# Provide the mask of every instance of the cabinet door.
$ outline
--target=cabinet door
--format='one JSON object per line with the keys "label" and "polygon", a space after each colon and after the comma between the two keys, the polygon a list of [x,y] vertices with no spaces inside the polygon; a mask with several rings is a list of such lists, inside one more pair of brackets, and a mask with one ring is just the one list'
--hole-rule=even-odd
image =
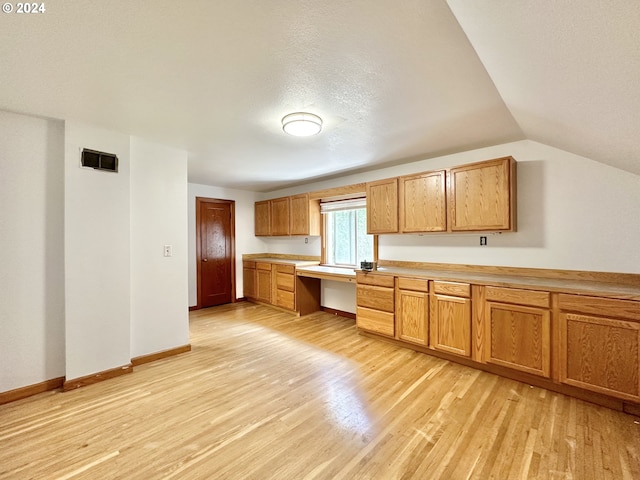
{"label": "cabinet door", "polygon": [[398,197],[397,178],[366,183],[367,207],[367,232],[370,234],[393,233],[398,233]]}
{"label": "cabinet door", "polygon": [[290,201],[289,197],[284,197],[282,198],[274,199],[270,200],[271,208],[271,236],[282,236],[289,235],[290,231]]}
{"label": "cabinet door", "polygon": [[264,302],[271,303],[271,297],[272,281],[271,283],[272,272],[269,270],[262,270],[258,269],[256,272],[256,298]]}
{"label": "cabinet door", "polygon": [[488,336],[485,343],[487,347],[487,362],[515,369],[544,377],[550,377],[550,311],[546,309],[487,302],[487,321],[485,331]]}
{"label": "cabinet door", "polygon": [[471,299],[441,295],[433,295],[431,300],[430,331],[430,346],[435,349],[468,357],[471,355]]}
{"label": "cabinet door", "polygon": [[251,262],[254,265],[252,266],[247,265],[247,262],[244,262],[243,271],[243,293],[246,298],[256,298],[256,274],[255,263]]}
{"label": "cabinet door", "polygon": [[466,165],[452,168],[449,175],[449,222],[452,231],[478,231],[487,230],[491,231],[510,230],[515,230],[515,198],[513,184],[515,173],[515,163],[511,157]]}
{"label": "cabinet door", "polygon": [[309,200],[309,194],[301,194],[290,197],[290,235],[320,235],[320,207],[319,200]]}
{"label": "cabinet door", "polygon": [[639,381],[640,365],[640,322],[620,320],[582,314],[560,313],[560,350],[561,354],[560,369],[560,381],[566,384],[636,402],[640,401],[640,385]]}
{"label": "cabinet door", "polygon": [[271,232],[270,230],[271,220],[271,214],[270,203],[267,199],[267,201],[255,202],[255,206],[254,208],[255,212],[254,216],[255,234],[257,236],[269,236]]}
{"label": "cabinet door", "polygon": [[446,204],[445,171],[436,171],[412,176],[400,177],[399,182],[399,196],[400,208],[399,212],[400,232],[405,233],[432,232],[446,231],[447,227],[446,216]]}
{"label": "cabinet door", "polygon": [[409,342],[424,345],[428,345],[428,293],[398,289],[396,296],[396,319],[397,335],[399,339]]}

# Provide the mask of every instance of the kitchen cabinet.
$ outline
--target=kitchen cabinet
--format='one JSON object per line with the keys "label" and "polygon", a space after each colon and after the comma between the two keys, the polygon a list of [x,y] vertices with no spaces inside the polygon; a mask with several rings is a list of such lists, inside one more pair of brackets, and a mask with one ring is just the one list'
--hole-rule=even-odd
{"label": "kitchen cabinet", "polygon": [[288,197],[279,198],[270,200],[271,212],[270,235],[275,236],[288,236],[290,233],[290,198]]}
{"label": "kitchen cabinet", "polygon": [[636,402],[640,402],[640,306],[639,302],[565,294],[559,294],[560,322],[560,382],[615,397]]}
{"label": "kitchen cabinet", "polygon": [[448,190],[449,194],[448,209],[450,231],[515,231],[516,227],[515,162],[511,157],[497,159],[454,167],[449,170]]}
{"label": "kitchen cabinet", "polygon": [[424,279],[397,277],[396,283],[395,317],[397,338],[404,341],[424,346],[428,345],[428,324],[429,306],[428,281]]}
{"label": "kitchen cabinet", "polygon": [[393,178],[372,182],[366,182],[367,212],[367,234],[398,233],[398,183],[397,178]]}
{"label": "kitchen cabinet", "polygon": [[400,177],[398,180],[400,233],[408,233],[442,232],[447,230],[446,189],[446,172],[442,170],[414,175]]}
{"label": "kitchen cabinet", "polygon": [[284,308],[291,310],[295,310],[295,267],[292,265],[283,265],[277,264],[275,266],[275,305]]}
{"label": "kitchen cabinet", "polygon": [[550,294],[547,292],[487,286],[485,290],[486,304],[485,332],[487,336],[485,340],[487,362],[549,378],[551,374],[551,327]]}
{"label": "kitchen cabinet", "polygon": [[471,301],[470,297],[471,291],[469,284],[443,281],[434,281],[430,299],[430,347],[434,349],[467,357],[471,357]]}
{"label": "kitchen cabinet", "polygon": [[247,298],[256,298],[256,262],[252,261],[243,261],[243,296]]}
{"label": "kitchen cabinet", "polygon": [[271,263],[265,262],[256,262],[256,300],[268,303],[271,303],[272,299],[272,267]]}
{"label": "kitchen cabinet", "polygon": [[314,200],[309,198],[309,193],[297,195],[290,197],[290,235],[297,235],[316,236],[320,235],[320,224],[321,220],[320,213],[320,201],[317,199]]}
{"label": "kitchen cabinet", "polygon": [[316,199],[310,199],[309,193],[255,202],[255,236],[282,236],[297,235],[316,236],[320,235],[320,201]]}
{"label": "kitchen cabinet", "polygon": [[356,278],[357,285],[356,290],[356,324],[358,328],[372,332],[392,337],[395,335],[395,321],[394,277],[389,275],[370,275],[357,271]]}
{"label": "kitchen cabinet", "polygon": [[271,205],[269,200],[264,201],[255,202],[254,209],[254,227],[256,236],[269,236],[271,233]]}

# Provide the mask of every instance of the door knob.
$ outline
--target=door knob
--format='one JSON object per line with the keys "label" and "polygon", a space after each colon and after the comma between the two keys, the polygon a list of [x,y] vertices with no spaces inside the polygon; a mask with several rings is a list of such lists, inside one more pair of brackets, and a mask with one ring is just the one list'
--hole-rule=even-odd
{"label": "door knob", "polygon": [[209,261],[205,258],[204,257],[203,262],[206,262]]}

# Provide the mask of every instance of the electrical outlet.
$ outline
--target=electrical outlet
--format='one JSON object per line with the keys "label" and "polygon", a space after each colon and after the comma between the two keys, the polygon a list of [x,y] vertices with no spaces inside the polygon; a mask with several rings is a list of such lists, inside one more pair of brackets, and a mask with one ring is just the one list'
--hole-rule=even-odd
{"label": "electrical outlet", "polygon": [[172,245],[164,245],[164,257],[172,257]]}
{"label": "electrical outlet", "polygon": [[486,246],[487,244],[487,237],[485,236],[481,236],[480,239],[480,245],[482,246]]}
{"label": "electrical outlet", "polygon": [[305,244],[308,244],[308,238],[305,238]]}

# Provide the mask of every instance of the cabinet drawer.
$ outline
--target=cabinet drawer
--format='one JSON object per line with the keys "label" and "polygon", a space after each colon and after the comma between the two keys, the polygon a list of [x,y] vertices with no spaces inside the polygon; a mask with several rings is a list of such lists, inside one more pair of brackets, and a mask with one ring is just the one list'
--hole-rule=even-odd
{"label": "cabinet drawer", "polygon": [[255,262],[255,266],[257,270],[260,270],[271,271],[272,267],[271,263],[263,262]]}
{"label": "cabinet drawer", "polygon": [[254,261],[249,261],[245,260],[244,262],[243,260],[243,267],[249,269],[255,269],[256,267],[256,262]]}
{"label": "cabinet drawer", "polygon": [[295,276],[290,274],[277,272],[276,275],[276,287],[278,290],[282,290],[291,292],[295,292]]}
{"label": "cabinet drawer", "polygon": [[622,300],[605,298],[565,294],[559,294],[559,308],[562,310],[603,316],[607,317],[620,318],[637,321],[640,321],[640,302]]}
{"label": "cabinet drawer", "polygon": [[394,330],[394,313],[384,312],[367,308],[357,307],[356,319],[356,323],[359,328],[373,332],[393,337],[395,333]]}
{"label": "cabinet drawer", "polygon": [[282,273],[291,274],[291,275],[295,274],[295,266],[291,265],[276,264],[275,267],[276,267],[276,271]]}
{"label": "cabinet drawer", "polygon": [[366,285],[357,285],[357,305],[363,307],[367,307],[387,312],[394,313],[394,290],[390,288]]}
{"label": "cabinet drawer", "polygon": [[545,308],[549,308],[550,304],[550,293],[546,292],[509,288],[493,287],[489,286],[485,288],[487,301],[493,301]]}
{"label": "cabinet drawer", "polygon": [[276,305],[285,308],[292,310],[296,309],[295,308],[295,296],[293,292],[290,292],[281,290],[277,290],[276,297]]}
{"label": "cabinet drawer", "polygon": [[470,285],[465,283],[450,282],[444,281],[434,281],[434,292],[437,294],[441,294],[462,297],[470,297]]}
{"label": "cabinet drawer", "polygon": [[394,277],[389,275],[383,275],[371,274],[356,272],[356,279],[358,284],[378,286],[385,287],[394,287]]}
{"label": "cabinet drawer", "polygon": [[402,290],[407,290],[423,292],[428,292],[428,280],[424,279],[397,277],[397,287]]}

